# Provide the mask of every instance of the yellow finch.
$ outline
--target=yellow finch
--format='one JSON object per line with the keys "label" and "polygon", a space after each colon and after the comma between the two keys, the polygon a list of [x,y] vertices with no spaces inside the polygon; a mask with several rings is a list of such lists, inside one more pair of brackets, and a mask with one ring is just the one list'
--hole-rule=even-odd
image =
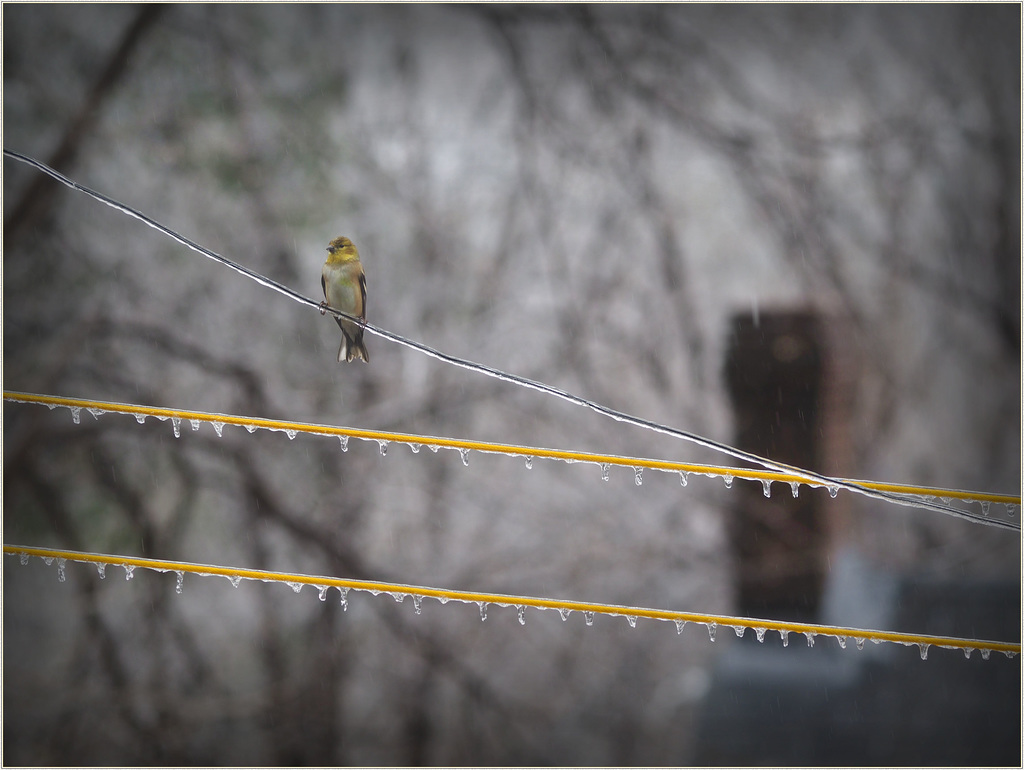
{"label": "yellow finch", "polygon": [[[357,249],[348,237],[337,237],[327,246],[328,256],[322,271],[322,286],[326,304],[335,309],[365,320],[366,302],[366,279]],[[338,362],[360,359],[368,363],[369,356],[363,341],[363,329],[354,322],[334,317],[343,333],[338,354]],[[322,305],[321,314],[327,312]]]}

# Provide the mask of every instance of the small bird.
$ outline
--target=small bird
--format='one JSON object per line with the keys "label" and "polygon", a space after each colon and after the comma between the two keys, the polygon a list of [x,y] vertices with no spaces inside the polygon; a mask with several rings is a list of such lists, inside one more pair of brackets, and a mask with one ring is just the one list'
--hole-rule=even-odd
{"label": "small bird", "polygon": [[[357,249],[349,238],[341,236],[331,241],[327,247],[328,255],[322,271],[322,284],[325,300],[321,305],[321,314],[325,314],[327,306],[365,320],[366,304],[366,279]],[[335,317],[342,333],[337,362],[359,360],[369,363],[369,356],[363,341],[363,328],[351,321]]]}

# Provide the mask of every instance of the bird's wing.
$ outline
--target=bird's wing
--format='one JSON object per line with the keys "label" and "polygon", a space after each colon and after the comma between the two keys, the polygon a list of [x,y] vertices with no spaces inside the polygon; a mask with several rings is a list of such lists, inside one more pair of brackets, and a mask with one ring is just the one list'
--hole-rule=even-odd
{"label": "bird's wing", "polygon": [[[326,280],[326,276],[322,273],[321,280],[321,284],[324,296],[325,301],[329,306],[330,302],[327,293]],[[335,321],[338,325],[344,332],[344,328],[342,325],[342,319],[337,316],[333,316]]]}
{"label": "bird's wing", "polygon": [[358,316],[365,320],[366,314],[366,277],[364,272],[360,272],[359,280],[359,284],[361,295],[361,312]]}

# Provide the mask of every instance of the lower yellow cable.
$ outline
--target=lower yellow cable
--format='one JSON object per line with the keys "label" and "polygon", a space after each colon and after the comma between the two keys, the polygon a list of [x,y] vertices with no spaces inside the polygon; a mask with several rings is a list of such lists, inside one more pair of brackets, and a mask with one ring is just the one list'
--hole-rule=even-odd
{"label": "lower yellow cable", "polygon": [[851,638],[859,648],[867,640],[918,646],[924,659],[930,646],[963,650],[967,654],[978,649],[986,659],[991,651],[1001,652],[1010,657],[1020,654],[1021,644],[928,635],[913,634],[712,614],[673,611],[575,601],[445,589],[386,582],[357,580],[143,558],[4,544],[4,553],[38,557],[49,561],[58,560],[148,569],[157,571],[222,576],[237,581],[241,579],[280,582],[293,585],[312,585],[324,591],[329,588],[385,593],[397,596],[430,597],[445,601],[451,600],[481,605],[481,612],[489,604],[559,610],[562,614],[577,610],[590,619],[597,614],[626,617],[632,626],[639,617],[675,622],[679,631],[686,622],[704,624],[712,635],[721,626],[737,629],[752,629],[761,641],[768,630],[779,632],[786,644],[790,633],[805,634],[809,645],[817,635],[836,637],[843,647]]}

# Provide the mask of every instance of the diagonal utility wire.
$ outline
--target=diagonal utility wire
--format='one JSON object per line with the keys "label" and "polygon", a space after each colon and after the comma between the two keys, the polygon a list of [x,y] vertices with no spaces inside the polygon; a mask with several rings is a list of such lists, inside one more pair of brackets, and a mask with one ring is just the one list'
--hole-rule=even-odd
{"label": "diagonal utility wire", "polygon": [[[138,220],[196,252],[229,267],[262,285],[280,293],[295,301],[318,309],[322,307],[336,317],[353,322],[375,335],[417,351],[445,363],[543,393],[591,410],[611,419],[692,443],[777,472],[797,476],[806,481],[824,485],[830,489],[843,489],[875,499],[903,506],[927,509],[970,520],[981,518],[955,507],[932,501],[909,499],[885,492],[869,489],[857,484],[765,458],[691,432],[674,428],[625,413],[588,400],[561,389],[488,366],[453,356],[371,324],[361,319],[323,304],[208,249],[131,207],[101,193],[79,184],[43,163],[26,155],[4,148],[5,156],[33,167],[60,182]],[[1020,530],[1019,525],[1011,527]]]}

